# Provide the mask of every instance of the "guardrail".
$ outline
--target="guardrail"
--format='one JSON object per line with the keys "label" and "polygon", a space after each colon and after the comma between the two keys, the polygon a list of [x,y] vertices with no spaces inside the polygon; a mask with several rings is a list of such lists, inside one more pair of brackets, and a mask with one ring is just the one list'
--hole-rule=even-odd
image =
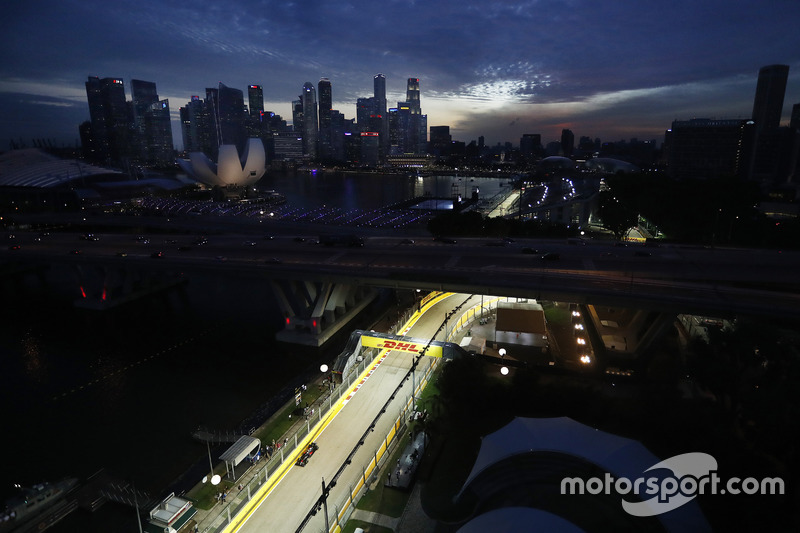
{"label": "guardrail", "polygon": [[[407,414],[413,405],[412,394],[408,394],[406,399],[390,429],[379,446],[373,451],[373,455],[367,464],[361,467],[362,473],[355,485],[349,486],[347,494],[332,504],[334,513],[330,518],[331,529],[328,533],[339,533],[354,511],[355,504],[364,494],[374,472],[382,467],[389,459],[390,447],[403,435],[399,432],[405,425]],[[413,393],[414,396],[426,386],[431,376],[442,360],[438,358],[429,358],[430,363]],[[323,528],[320,532],[325,533]]]}
{"label": "guardrail", "polygon": [[288,443],[276,450],[271,458],[254,472],[251,479],[245,484],[243,483],[242,489],[217,511],[206,516],[198,525],[199,531],[219,533],[233,530],[228,527],[238,525],[240,514],[253,499],[262,496],[294,463],[294,457],[305,444],[304,440],[316,431],[330,411],[342,397],[361,377],[361,376],[374,361],[365,358],[349,376],[343,376],[343,382],[332,389],[330,395],[319,404],[319,408],[292,434],[286,437]]}
{"label": "guardrail", "polygon": [[[199,522],[198,530],[204,533],[229,533],[236,530],[248,516],[247,511],[271,489],[294,464],[295,458],[306,444],[312,440],[311,436],[321,431],[327,423],[327,415],[364,375],[370,367],[377,363],[387,350],[379,350],[374,358],[365,358],[357,364],[356,370],[343,377],[343,381],[331,390],[330,395],[319,404],[319,409],[301,426],[291,435],[286,438],[286,444],[275,451],[274,455],[253,473],[251,479],[242,485],[242,489],[217,511],[210,513]],[[399,423],[412,403],[412,397],[409,395],[384,442],[374,453],[374,464],[368,470],[364,466],[362,479],[366,480],[385,454],[390,444],[397,436],[396,432]],[[433,297],[429,298],[419,310],[412,313],[408,320],[408,324],[413,324],[422,314],[451,293],[438,293]],[[353,496],[364,486],[362,481],[356,488],[352,489],[342,505],[343,512],[347,510],[353,501]],[[423,388],[438,360],[430,364],[414,393]],[[334,517],[337,528],[340,521],[340,511],[337,510]]]}

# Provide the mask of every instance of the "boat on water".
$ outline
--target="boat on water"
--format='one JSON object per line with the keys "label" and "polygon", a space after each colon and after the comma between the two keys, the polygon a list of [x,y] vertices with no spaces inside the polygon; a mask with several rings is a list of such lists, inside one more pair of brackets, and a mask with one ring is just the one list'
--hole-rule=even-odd
{"label": "boat on water", "polygon": [[28,487],[17,486],[18,494],[7,500],[5,507],[0,514],[0,533],[11,532],[36,519],[41,518],[57,508],[56,504],[61,501],[78,484],[78,480],[74,478],[68,478],[55,482],[44,482]]}

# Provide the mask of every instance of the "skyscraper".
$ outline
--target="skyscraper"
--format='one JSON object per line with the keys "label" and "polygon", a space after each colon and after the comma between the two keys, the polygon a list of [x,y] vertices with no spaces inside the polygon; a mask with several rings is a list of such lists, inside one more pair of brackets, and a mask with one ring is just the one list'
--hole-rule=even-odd
{"label": "skyscraper", "polygon": [[369,131],[369,120],[371,116],[375,114],[375,97],[370,97],[366,98],[357,98],[356,121],[361,131]]}
{"label": "skyscraper", "polygon": [[792,151],[792,134],[780,128],[780,122],[788,76],[789,66],[776,64],[762,67],[759,72],[754,102],[752,119],[755,124],[754,156],[749,177],[764,182],[774,182],[785,181],[787,174],[793,174],[793,169],[789,169],[790,164],[786,160],[786,155]]}
{"label": "skyscraper", "polygon": [[760,68],[753,108],[752,118],[758,130],[773,129],[779,127],[788,75],[789,65],[771,65]]}
{"label": "skyscraper", "polygon": [[131,91],[133,114],[133,118],[135,125],[139,126],[143,122],[143,118],[146,111],[151,105],[159,100],[155,83],[135,79],[131,81]]}
{"label": "skyscraper", "polygon": [[374,114],[380,117],[381,122],[379,130],[380,136],[380,150],[381,158],[388,154],[389,148],[387,106],[386,93],[386,79],[384,75],[380,73],[374,76],[373,84],[374,86],[374,101],[375,109]]}
{"label": "skyscraper", "polygon": [[248,97],[249,111],[252,118],[260,118],[261,113],[264,111],[263,100],[263,90],[261,85],[248,85]]}
{"label": "skyscraper", "polygon": [[331,126],[332,96],[332,89],[330,79],[322,77],[318,83],[319,99],[319,156],[325,158],[331,157],[331,137],[332,133]]}
{"label": "skyscraper", "polygon": [[386,79],[384,75],[380,73],[374,76],[374,86],[375,110],[377,114],[385,115],[387,111],[386,90]]}
{"label": "skyscraper", "polygon": [[131,80],[131,87],[133,118],[135,137],[133,144],[136,148],[136,155],[145,163],[149,165],[166,166],[171,165],[174,161],[173,142],[169,106],[168,100],[159,100],[155,83],[139,80]]}
{"label": "skyscraper", "polygon": [[303,119],[303,141],[304,155],[310,156],[312,159],[317,157],[318,125],[316,91],[314,85],[310,82],[306,82],[303,86],[301,96]]}
{"label": "skyscraper", "polygon": [[541,154],[542,149],[541,138],[541,134],[523,134],[520,140],[520,152],[525,157],[531,158],[537,155]]}
{"label": "skyscraper", "polygon": [[243,152],[245,143],[247,138],[245,124],[245,111],[243,91],[228,87],[222,83],[219,83],[218,98],[215,116],[218,125],[217,128],[219,135],[219,144],[235,145],[241,154]]}
{"label": "skyscraper", "polygon": [[409,105],[411,114],[421,114],[419,78],[408,78],[407,83],[407,94],[406,101]]}
{"label": "skyscraper", "polygon": [[790,120],[790,128],[794,130],[800,130],[800,103],[793,104]]}
{"label": "skyscraper", "polygon": [[181,128],[184,150],[189,153],[194,152],[203,152],[210,157],[212,153],[208,125],[209,124],[208,117],[203,101],[198,95],[193,95],[188,103],[179,109],[181,124]]}
{"label": "skyscraper", "polygon": [[574,133],[569,129],[562,129],[561,138],[561,154],[565,157],[571,157],[573,153],[574,149]]}
{"label": "skyscraper", "polygon": [[450,154],[450,150],[452,139],[449,126],[431,126],[430,131],[430,153],[439,156],[446,156]]}
{"label": "skyscraper", "polygon": [[205,109],[205,113],[207,117],[206,134],[209,140],[209,146],[210,152],[205,152],[211,159],[216,160],[218,155],[219,145],[221,144],[219,128],[217,117],[217,113],[219,94],[219,88],[206,88],[206,97],[203,104]]}
{"label": "skyscraper", "polygon": [[753,149],[754,125],[752,121],[741,119],[726,119],[722,120],[701,118],[684,121],[673,121],[671,129],[666,132],[664,145],[668,163],[668,171],[671,177],[678,179],[746,178],[750,172]]}
{"label": "skyscraper", "polygon": [[89,77],[85,84],[86,88],[90,114],[92,132],[90,138],[94,139],[94,145],[87,150],[98,160],[120,163],[127,154],[128,140],[128,110],[125,93],[124,82],[121,78],[107,78]]}

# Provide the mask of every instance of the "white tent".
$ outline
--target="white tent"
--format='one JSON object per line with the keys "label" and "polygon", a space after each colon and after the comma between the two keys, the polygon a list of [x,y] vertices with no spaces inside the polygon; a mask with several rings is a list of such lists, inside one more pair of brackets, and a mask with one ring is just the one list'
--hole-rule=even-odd
{"label": "white tent", "polygon": [[261,441],[256,438],[248,436],[242,436],[227,450],[220,456],[221,460],[225,461],[226,465],[226,470],[233,480],[235,478],[235,466],[239,464],[245,459],[254,451],[260,449]]}
{"label": "white tent", "polygon": [[[521,531],[534,531],[568,533],[583,533],[583,529],[559,516],[540,509],[521,507],[508,507],[493,510],[477,516],[458,529],[458,533],[482,533],[488,531],[495,533],[517,533]],[[519,526],[525,524],[524,529]]]}
{"label": "white tent", "polygon": [[[658,477],[657,473],[645,473],[648,469],[662,461],[639,442],[598,430],[575,421],[567,417],[549,418],[526,418],[518,417],[504,427],[482,439],[480,450],[472,470],[456,498],[460,497],[477,476],[503,460],[520,454],[543,452],[564,454],[583,460],[596,466],[618,478],[624,477],[631,481],[644,476]],[[683,531],[689,529],[696,531],[707,531],[711,530],[696,501],[692,500],[669,512],[658,516],[667,531]]]}

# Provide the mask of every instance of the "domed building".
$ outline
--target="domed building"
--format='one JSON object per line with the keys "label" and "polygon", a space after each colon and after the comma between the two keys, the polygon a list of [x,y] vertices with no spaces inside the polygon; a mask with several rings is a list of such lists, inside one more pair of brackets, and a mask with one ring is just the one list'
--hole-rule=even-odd
{"label": "domed building", "polygon": [[216,164],[202,152],[193,152],[189,154],[189,159],[178,160],[179,165],[195,180],[211,187],[244,187],[254,184],[266,173],[266,155],[262,141],[257,138],[250,138],[245,146],[244,152],[240,158],[236,145],[220,145],[218,160]]}
{"label": "domed building", "polygon": [[539,168],[544,171],[569,170],[576,168],[576,162],[566,157],[560,156],[550,156],[543,159],[539,162]]}
{"label": "domed building", "polygon": [[622,160],[611,158],[594,158],[586,161],[585,165],[587,169],[610,174],[625,173],[633,173],[641,171],[637,166]]}

